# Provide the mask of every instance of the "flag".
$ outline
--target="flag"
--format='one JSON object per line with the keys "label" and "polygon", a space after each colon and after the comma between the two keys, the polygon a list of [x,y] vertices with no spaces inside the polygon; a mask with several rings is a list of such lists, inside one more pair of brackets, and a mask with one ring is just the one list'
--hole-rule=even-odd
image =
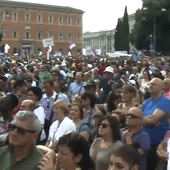
{"label": "flag", "polygon": [[8,53],[8,51],[10,48],[11,47],[7,44],[5,44],[4,48],[4,52],[7,53]]}
{"label": "flag", "polygon": [[72,42],[71,42],[69,46],[70,51],[71,50],[75,47],[76,47],[76,44]]}

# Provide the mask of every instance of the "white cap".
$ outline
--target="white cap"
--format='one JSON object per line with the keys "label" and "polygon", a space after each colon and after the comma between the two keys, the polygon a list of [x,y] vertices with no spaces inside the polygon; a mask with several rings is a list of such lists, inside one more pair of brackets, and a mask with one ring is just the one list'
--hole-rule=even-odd
{"label": "white cap", "polygon": [[109,66],[105,68],[104,72],[108,72],[113,74],[113,68],[110,66]]}

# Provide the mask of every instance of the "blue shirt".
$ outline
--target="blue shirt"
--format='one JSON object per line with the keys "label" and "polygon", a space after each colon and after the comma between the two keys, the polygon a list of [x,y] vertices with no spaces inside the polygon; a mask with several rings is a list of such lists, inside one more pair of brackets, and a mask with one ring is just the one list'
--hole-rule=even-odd
{"label": "blue shirt", "polygon": [[[158,97],[158,100],[154,101],[150,98],[143,103],[141,110],[143,111],[144,117],[151,115],[157,109],[162,110],[167,116],[170,112],[170,100],[165,97],[166,96],[161,95],[159,99]],[[145,131],[150,135],[151,143],[153,145],[157,145],[163,140],[166,133],[169,129],[169,125],[165,117],[164,117],[159,120],[160,121],[160,125],[158,127],[154,126],[148,126],[144,127]]]}

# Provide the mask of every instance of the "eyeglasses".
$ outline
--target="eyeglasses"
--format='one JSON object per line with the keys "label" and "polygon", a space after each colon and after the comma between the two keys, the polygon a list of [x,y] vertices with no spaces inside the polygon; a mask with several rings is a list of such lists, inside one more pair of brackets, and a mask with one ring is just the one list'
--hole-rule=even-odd
{"label": "eyeglasses", "polygon": [[126,117],[134,118],[143,119],[133,114],[129,113],[128,114],[127,112]]}
{"label": "eyeglasses", "polygon": [[98,127],[99,125],[99,127],[102,126],[100,127],[105,128],[109,126],[110,126],[110,125],[103,123],[99,123]]}
{"label": "eyeglasses", "polygon": [[27,130],[23,128],[19,127],[17,127],[17,126],[13,124],[9,124],[8,127],[9,131],[15,131],[13,130],[17,129],[17,133],[21,135],[25,135],[26,132],[33,133],[35,133],[35,131],[31,130]]}

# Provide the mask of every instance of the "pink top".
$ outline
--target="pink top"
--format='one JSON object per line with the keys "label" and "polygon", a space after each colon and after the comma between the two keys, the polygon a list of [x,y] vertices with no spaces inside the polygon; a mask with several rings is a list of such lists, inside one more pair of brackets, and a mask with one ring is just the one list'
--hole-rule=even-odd
{"label": "pink top", "polygon": [[163,96],[166,96],[169,100],[170,98],[170,90]]}

